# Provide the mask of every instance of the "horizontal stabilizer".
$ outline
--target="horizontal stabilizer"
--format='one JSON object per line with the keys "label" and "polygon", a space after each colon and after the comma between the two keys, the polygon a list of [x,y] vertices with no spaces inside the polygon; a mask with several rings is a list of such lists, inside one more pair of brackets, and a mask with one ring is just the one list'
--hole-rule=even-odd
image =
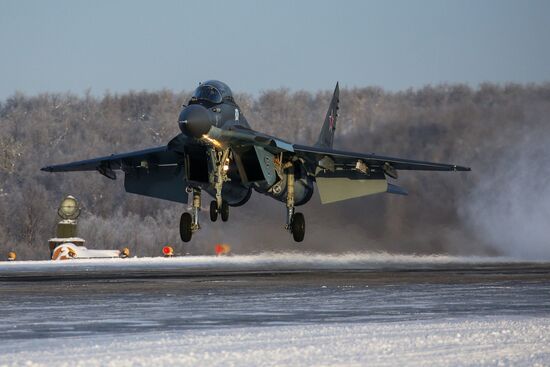
{"label": "horizontal stabilizer", "polygon": [[388,185],[387,192],[390,193],[400,195],[404,195],[404,196],[408,195],[408,191],[405,189],[399,186],[392,184],[388,183]]}
{"label": "horizontal stabilizer", "polygon": [[388,191],[388,182],[384,179],[352,179],[345,177],[317,177],[316,180],[321,202],[323,204],[346,200],[379,193],[383,193]]}

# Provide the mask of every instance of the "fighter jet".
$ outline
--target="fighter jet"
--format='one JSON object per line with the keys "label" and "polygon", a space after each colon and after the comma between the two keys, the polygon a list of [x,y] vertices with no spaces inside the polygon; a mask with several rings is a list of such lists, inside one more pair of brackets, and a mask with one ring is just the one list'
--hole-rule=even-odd
{"label": "fighter jet", "polygon": [[108,178],[116,179],[116,170],[124,171],[124,187],[127,192],[183,203],[191,202],[191,212],[184,212],[180,219],[180,235],[182,241],[189,242],[193,234],[200,229],[199,216],[202,192],[206,192],[213,198],[209,207],[210,220],[215,222],[220,215],[223,222],[228,221],[230,207],[238,207],[248,202],[253,191],[267,196],[286,204],[286,221],[284,227],[298,243],[304,240],[305,232],[305,219],[302,213],[296,212],[295,208],[308,203],[317,188],[322,203],[330,203],[385,192],[406,196],[407,190],[388,182],[387,177],[397,179],[400,170],[449,171],[470,171],[469,167],[390,157],[371,153],[359,153],[332,149],[338,119],[339,101],[339,87],[337,83],[317,141],[312,146],[296,144],[253,130],[236,102],[228,85],[220,81],[210,80],[200,84],[179,114],[178,123],[181,133],[174,137],[167,145],[133,152],[44,167],[42,171],[53,172],[84,171],[97,171]]}

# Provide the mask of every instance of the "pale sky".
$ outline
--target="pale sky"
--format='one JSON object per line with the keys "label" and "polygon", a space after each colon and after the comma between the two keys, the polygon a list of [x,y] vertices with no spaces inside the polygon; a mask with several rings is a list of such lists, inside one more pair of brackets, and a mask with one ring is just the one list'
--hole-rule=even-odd
{"label": "pale sky", "polygon": [[282,87],[307,90],[332,89],[337,79],[345,87],[378,85],[391,91],[445,82],[463,82],[474,86],[482,82],[550,82],[550,1],[463,0],[383,1],[238,1],[168,1],[0,0],[0,100],[4,100],[17,91],[30,95],[48,91],[82,93],[87,89],[100,97],[105,91],[154,90],[165,88],[177,91],[194,89],[200,80],[219,79],[229,84],[234,91],[254,93],[263,90]]}

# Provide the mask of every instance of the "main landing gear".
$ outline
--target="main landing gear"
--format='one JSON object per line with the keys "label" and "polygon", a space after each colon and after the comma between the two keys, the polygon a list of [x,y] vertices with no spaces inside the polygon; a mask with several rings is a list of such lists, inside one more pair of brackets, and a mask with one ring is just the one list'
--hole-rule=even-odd
{"label": "main landing gear", "polygon": [[287,218],[285,228],[293,235],[293,239],[297,242],[302,242],[304,238],[305,234],[305,219],[303,213],[295,213],[294,200],[294,169],[292,165],[287,169],[287,201],[286,205],[287,209]]}
{"label": "main landing gear", "polygon": [[200,188],[192,188],[193,199],[192,212],[190,213],[186,212],[181,215],[180,222],[180,237],[183,242],[188,242],[192,239],[192,234],[200,229],[199,220],[199,213],[201,206],[201,192]]}

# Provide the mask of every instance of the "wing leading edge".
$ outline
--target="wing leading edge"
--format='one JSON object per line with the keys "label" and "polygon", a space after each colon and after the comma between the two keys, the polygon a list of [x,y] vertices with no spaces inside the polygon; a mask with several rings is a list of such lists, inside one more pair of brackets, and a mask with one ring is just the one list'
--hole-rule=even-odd
{"label": "wing leading edge", "polygon": [[306,160],[318,162],[325,157],[330,157],[336,165],[342,165],[346,166],[355,165],[358,160],[362,161],[368,166],[382,169],[389,165],[396,170],[413,170],[436,171],[470,171],[470,168],[457,165],[431,162],[398,158],[391,157],[373,154],[368,154],[336,150],[295,144],[293,149],[299,156],[303,156]]}

